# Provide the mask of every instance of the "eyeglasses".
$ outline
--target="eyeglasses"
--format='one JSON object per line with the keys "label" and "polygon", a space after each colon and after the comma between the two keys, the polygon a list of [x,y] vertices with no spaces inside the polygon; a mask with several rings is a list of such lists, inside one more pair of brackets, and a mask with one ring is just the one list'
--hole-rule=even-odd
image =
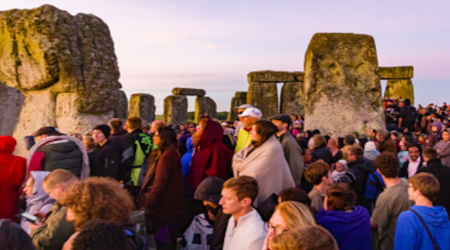
{"label": "eyeglasses", "polygon": [[288,230],[283,228],[279,225],[275,226],[269,223],[269,231],[273,230],[274,234],[277,235],[288,231]]}
{"label": "eyeglasses", "polygon": [[237,112],[238,115],[240,115],[244,112],[242,110],[241,112]]}

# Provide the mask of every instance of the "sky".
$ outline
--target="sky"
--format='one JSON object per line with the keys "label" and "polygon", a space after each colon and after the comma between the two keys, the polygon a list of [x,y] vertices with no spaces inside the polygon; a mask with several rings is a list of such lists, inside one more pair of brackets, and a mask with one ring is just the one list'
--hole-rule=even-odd
{"label": "sky", "polygon": [[[114,42],[121,75],[120,81],[128,97],[133,93],[148,93],[154,95],[158,114],[163,114],[163,99],[170,94],[174,87],[204,88],[207,95],[216,101],[219,111],[228,111],[235,91],[248,91],[247,72],[262,70],[303,71],[304,56],[310,40],[315,33],[330,32],[368,34],[374,37],[377,51],[379,66],[414,66],[414,78],[415,104],[441,103],[450,99],[446,93],[450,93],[450,1],[383,0],[375,1],[364,0],[356,1],[343,0],[339,1],[267,0],[129,0],[79,0],[75,1],[51,0],[0,0],[0,10],[36,8],[44,4],[51,4],[74,15],[78,13],[87,13],[97,15],[108,25]],[[189,97],[189,110],[194,111],[195,97]],[[382,89],[386,83],[382,81]]]}

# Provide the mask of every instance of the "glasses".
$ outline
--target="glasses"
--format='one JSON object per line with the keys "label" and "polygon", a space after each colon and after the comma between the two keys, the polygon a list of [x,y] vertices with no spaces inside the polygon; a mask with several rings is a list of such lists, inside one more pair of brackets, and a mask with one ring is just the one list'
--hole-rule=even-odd
{"label": "glasses", "polygon": [[241,112],[237,112],[238,115],[240,115],[244,112],[242,110]]}
{"label": "glasses", "polygon": [[273,231],[275,235],[277,235],[288,231],[288,230],[283,228],[279,225],[275,226],[271,224],[269,224],[269,231]]}

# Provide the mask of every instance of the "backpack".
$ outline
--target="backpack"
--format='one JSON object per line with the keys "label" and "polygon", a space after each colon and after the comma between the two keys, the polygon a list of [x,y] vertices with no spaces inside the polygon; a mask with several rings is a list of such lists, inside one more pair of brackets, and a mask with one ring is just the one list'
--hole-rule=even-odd
{"label": "backpack", "polygon": [[380,193],[384,190],[385,186],[385,184],[380,174],[376,170],[374,171],[369,173],[367,177],[365,190],[364,193],[364,198],[365,198],[371,201],[375,201]]}
{"label": "backpack", "polygon": [[124,230],[126,237],[130,239],[133,243],[133,249],[140,250],[147,250],[148,248],[147,231],[145,221],[145,215],[144,211],[138,210],[135,211],[133,211],[128,225],[124,227],[123,231]]}

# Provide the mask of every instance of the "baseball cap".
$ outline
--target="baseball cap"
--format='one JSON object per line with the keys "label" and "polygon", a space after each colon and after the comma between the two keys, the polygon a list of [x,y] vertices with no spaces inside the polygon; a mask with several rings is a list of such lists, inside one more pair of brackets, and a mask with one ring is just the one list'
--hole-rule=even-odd
{"label": "baseball cap", "polygon": [[291,119],[289,115],[283,114],[278,114],[273,116],[269,119],[271,120],[275,120],[280,121],[283,123],[285,123],[289,125],[291,124]]}
{"label": "baseball cap", "polygon": [[34,131],[31,135],[35,137],[45,135],[63,135],[63,134],[59,132],[58,128],[51,126],[44,126],[46,127],[42,127],[36,131]]}
{"label": "baseball cap", "polygon": [[240,117],[246,117],[248,116],[257,118],[258,120],[261,119],[262,115],[262,113],[258,108],[252,107],[251,108],[247,108],[242,114],[238,115]]}
{"label": "baseball cap", "polygon": [[243,104],[239,106],[236,106],[233,108],[238,109],[245,109],[253,107],[251,104]]}

